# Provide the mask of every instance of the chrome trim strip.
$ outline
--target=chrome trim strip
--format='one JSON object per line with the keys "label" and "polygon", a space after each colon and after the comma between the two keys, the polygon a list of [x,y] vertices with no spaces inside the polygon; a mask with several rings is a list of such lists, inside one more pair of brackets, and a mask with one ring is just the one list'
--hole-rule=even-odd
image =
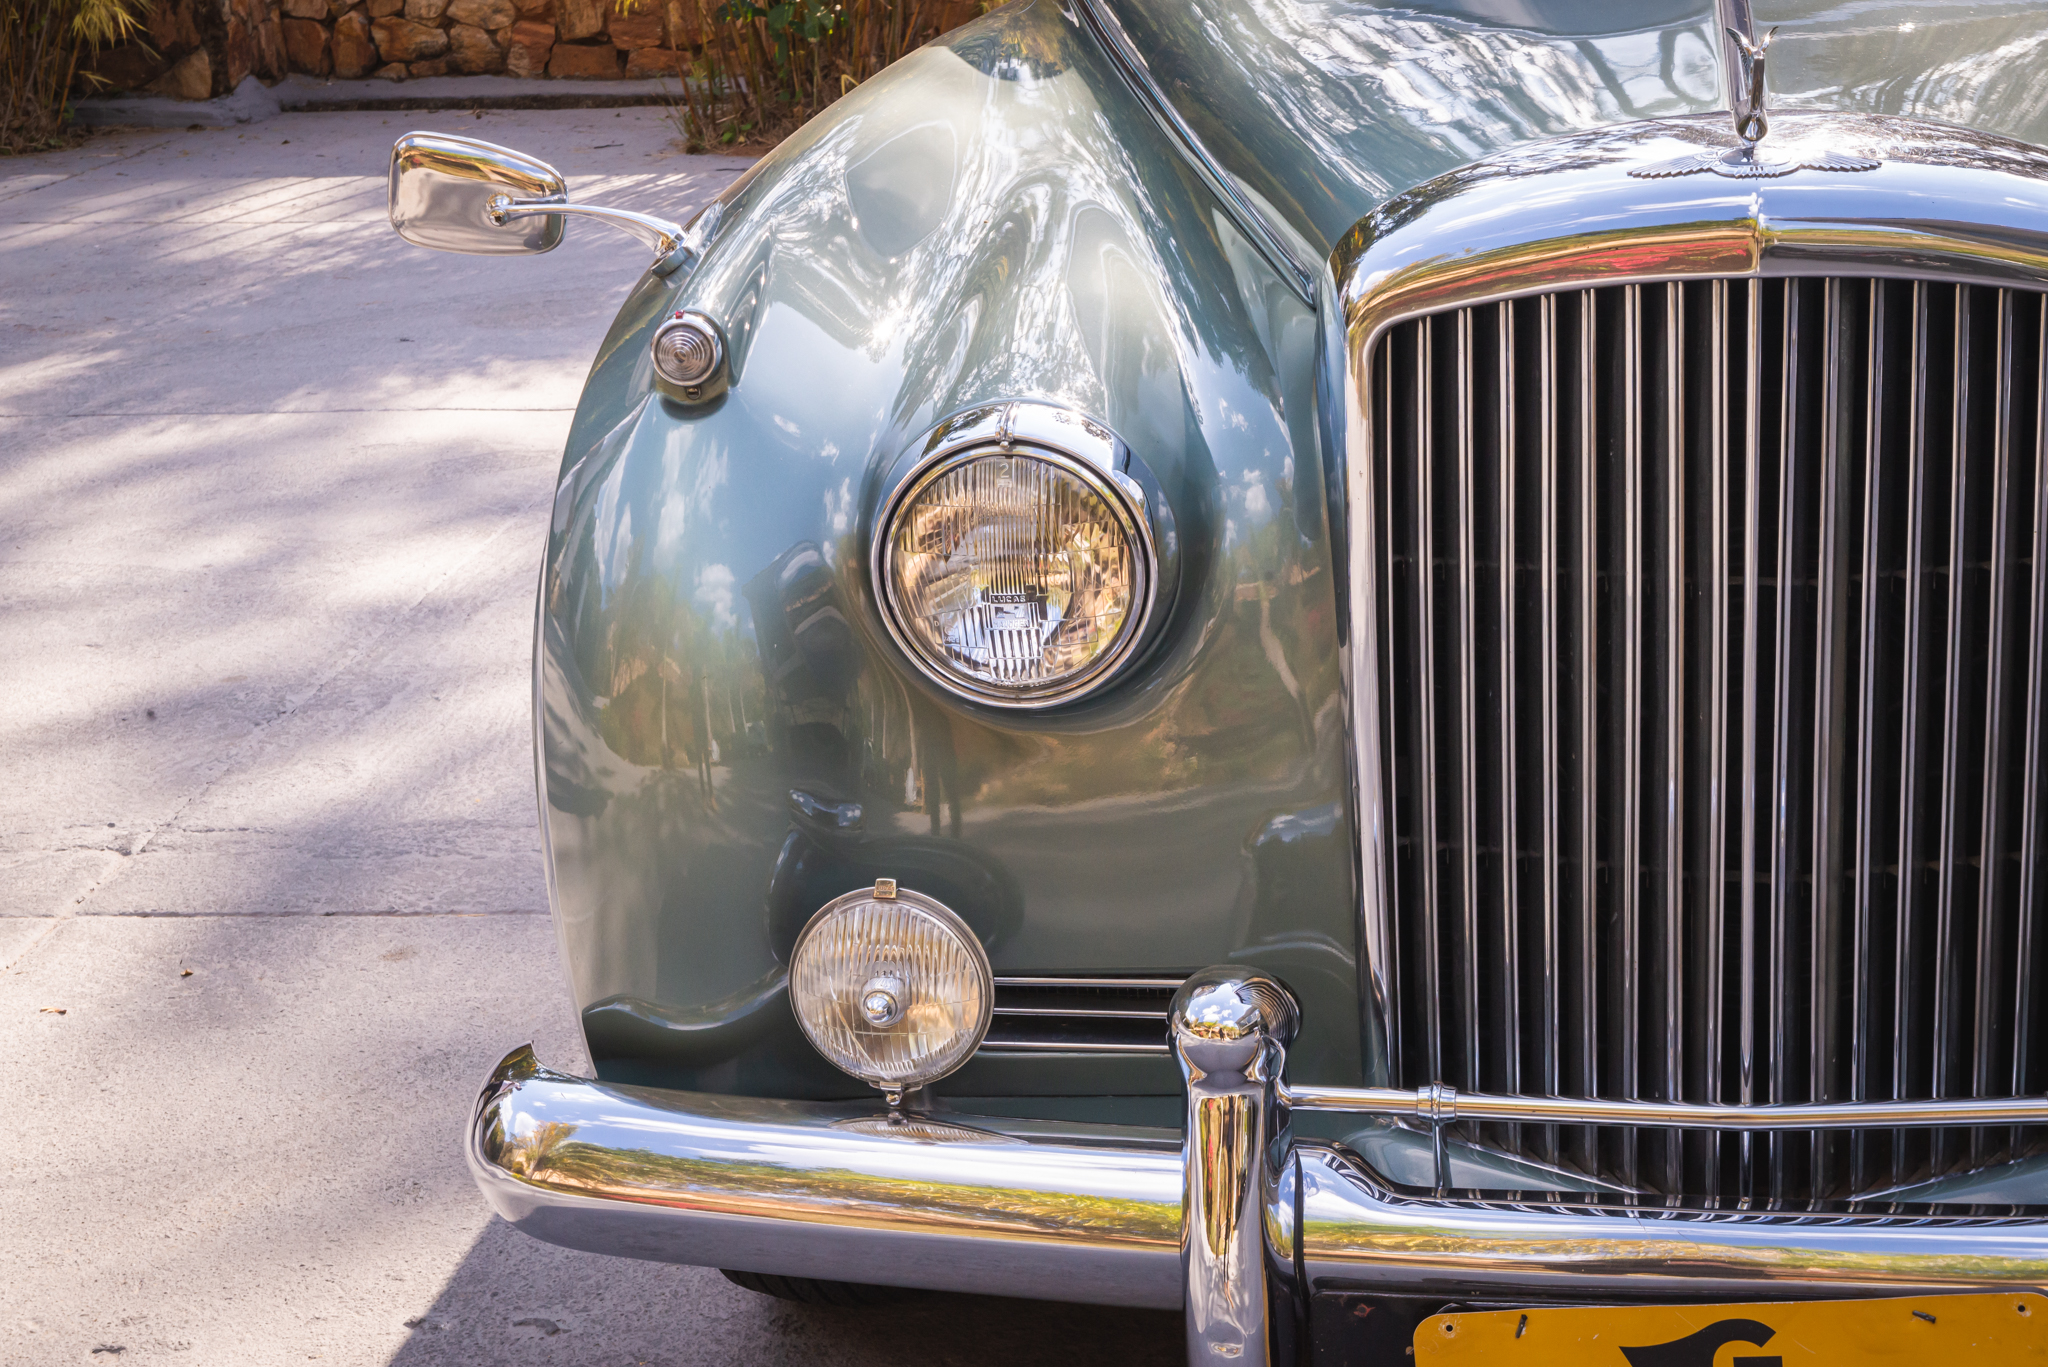
{"label": "chrome trim strip", "polygon": [[[1098,1056],[1103,1055],[1150,1055],[1163,1056],[1171,1052],[1170,1046],[1163,1042],[1155,1044],[1149,1043],[1029,1041],[994,1040],[984,1042],[977,1051],[975,1057],[996,1056],[1007,1054],[1057,1054]],[[1163,1029],[1164,1015],[1159,1018]]]}
{"label": "chrome trim strip", "polygon": [[1237,224],[1303,302],[1315,308],[1315,272],[1290,249],[1285,240],[1204,145],[1154,79],[1141,53],[1104,0],[1076,0],[1073,8],[1135,94],[1193,170],[1214,193]]}
{"label": "chrome trim strip", "polygon": [[[1876,644],[1880,614],[1879,556],[1880,494],[1883,488],[1882,392],[1886,369],[1883,317],[1885,285],[1873,281],[1866,318],[1865,479],[1861,502],[1862,542],[1858,679],[1858,718],[1876,716],[1878,650]],[[1854,1013],[1855,1028],[1850,1099],[1866,1099],[1872,1087],[1873,1051],[1876,1044],[1876,982],[1872,943],[1874,883],[1882,865],[1875,844],[1873,765],[1878,741],[1873,727],[1859,721],[1857,769],[1857,820]],[[1859,1160],[1856,1173],[1860,1182],[1862,1165]]]}
{"label": "chrome trim strip", "polygon": [[[1665,744],[1664,953],[1665,1008],[1670,1024],[1663,1063],[1662,1099],[1677,1099],[1683,1091],[1687,1009],[1682,897],[1685,802],[1684,788],[1686,739],[1684,601],[1688,582],[1684,563],[1686,506],[1681,454],[1686,443],[1683,356],[1685,288],[1681,282],[1666,284],[1666,398],[1667,484],[1665,573],[1666,577]],[[1679,1143],[1667,1145],[1665,1180],[1667,1189],[1679,1190],[1683,1163]]]}
{"label": "chrome trim strip", "polygon": [[[1641,1032],[1641,852],[1643,776],[1642,747],[1644,558],[1643,554],[1642,499],[1644,425],[1642,285],[1624,287],[1621,351],[1623,378],[1623,458],[1622,527],[1624,574],[1616,595],[1620,617],[1622,696],[1619,702],[1624,796],[1619,856],[1619,970],[1622,975],[1619,1090],[1630,1100],[1640,1096]],[[1632,1140],[1625,1159],[1626,1180],[1633,1182],[1637,1154]]]}
{"label": "chrome trim strip", "polygon": [[[1844,726],[1842,657],[1846,648],[1844,541],[1841,534],[1845,485],[1842,475],[1842,342],[1845,319],[1842,281],[1827,281],[1822,300],[1823,341],[1821,415],[1820,530],[1816,619],[1815,721],[1809,782],[1813,806],[1811,868],[1837,869],[1840,858],[1840,818],[1834,785],[1827,776],[1841,772]],[[1810,928],[1808,1030],[1810,1044],[1807,1098],[1818,1096],[1829,1086],[1823,1061],[1836,1059],[1839,982],[1839,884],[1829,878],[1817,880]],[[1828,1167],[1826,1148],[1815,1136],[1812,1164],[1817,1186],[1825,1190]]]}
{"label": "chrome trim strip", "polygon": [[[1929,464],[1925,444],[1930,307],[1926,283],[1915,281],[1912,287],[1912,366],[1908,442],[1908,487],[1913,490],[1908,516],[1905,635],[1901,705],[1902,726],[1899,792],[1915,792],[1919,781],[1919,693],[1922,647],[1925,516]],[[1894,915],[1893,946],[1909,946],[1918,900],[1919,803],[1901,803],[1896,864],[1899,888]],[[1894,952],[1892,1097],[1903,1098],[1911,1084],[1907,1072],[1916,958],[1908,953]],[[1892,1145],[1892,1185],[1898,1185],[1905,1177],[1903,1146],[1896,1138]]]}
{"label": "chrome trim strip", "polygon": [[[1712,308],[1711,324],[1713,409],[1711,417],[1712,545],[1707,591],[1712,599],[1710,615],[1709,716],[1708,868],[1716,872],[1708,878],[1703,989],[1707,1014],[1703,1047],[1707,1094],[1717,1102],[1725,1099],[1725,1060],[1727,1039],[1725,1007],[1727,867],[1728,655],[1728,508],[1729,312],[1730,281],[1716,280],[1711,284]],[[1715,1140],[1709,1169],[1717,1191],[1720,1149]]]}
{"label": "chrome trim strip", "polygon": [[1351,1088],[1282,1084],[1279,1095],[1282,1103],[1294,1110],[1385,1116],[1442,1124],[1468,1120],[1550,1124],[1606,1125],[1744,1132],[1868,1128],[1954,1128],[1987,1125],[2048,1123],[2048,1097],[1888,1101],[1853,1103],[1768,1103],[1751,1105],[1511,1096],[1452,1091],[1440,1085],[1417,1088]]}
{"label": "chrome trim strip", "polygon": [[1993,929],[2004,872],[2000,840],[2005,824],[2007,786],[1997,780],[2006,771],[2007,625],[2011,572],[2012,471],[2012,384],[2015,353],[2013,292],[2000,289],[1997,299],[1993,466],[1994,508],[1990,570],[1989,645],[1985,653],[1987,688],[1981,770],[1982,779],[1978,860],[1979,874],[1975,976],[1976,1009],[1972,1026],[1972,1092],[1980,1096],[1992,1088],[1995,1056],[1994,1012],[1997,1001],[1998,955]]}
{"label": "chrome trim strip", "polygon": [[1114,1127],[1077,1127],[1102,1143],[1072,1143],[1076,1126],[1042,1127],[1062,1138],[1035,1139],[1033,1123],[888,1111],[877,1103],[804,1103],[607,1085],[546,1070],[525,1045],[499,1063],[479,1096],[465,1147],[471,1172],[493,1209],[524,1233],[561,1246],[661,1261],[818,1278],[1165,1309],[1180,1307],[1181,1154]]}
{"label": "chrome trim strip", "polygon": [[[1185,977],[1097,977],[1075,976],[996,976],[993,981],[996,988],[1094,988],[1159,990],[1171,994],[1185,981]],[[1163,1017],[1166,1008],[1163,1002],[1159,1014]]]}
{"label": "chrome trim strip", "polygon": [[[2019,920],[2014,968],[2015,1047],[2013,1073],[2014,1090],[2024,1090],[2030,1075],[2032,1040],[2024,1025],[2031,1019],[2035,924],[2041,918],[2041,895],[2043,688],[2029,690],[2024,749],[2020,759],[2023,776],[2022,823],[2021,907],[2027,911]],[[2038,403],[2034,465],[2035,502],[2031,540],[2030,679],[2048,678],[2048,382],[2038,384]],[[2043,306],[2035,356],[2048,369],[2048,306]]]}
{"label": "chrome trim strip", "polygon": [[1508,1033],[1504,1045],[1504,1079],[1509,1090],[1521,1089],[1521,921],[1518,882],[1519,834],[1517,816],[1516,770],[1515,611],[1516,540],[1514,523],[1517,444],[1513,304],[1504,301],[1496,306],[1498,412],[1497,545],[1500,615],[1500,659],[1498,683],[1502,719],[1498,773],[1500,806],[1503,943],[1501,990]]}
{"label": "chrome trim strip", "polygon": [[1292,1220],[1298,1200],[1302,1227],[1300,1261],[1310,1284],[1374,1293],[1526,1303],[1552,1301],[1790,1300],[1940,1289],[2037,1289],[2048,1282],[2048,1227],[2038,1222],[1776,1217],[1718,1210],[1706,1219],[1637,1206],[1598,1214],[1402,1197],[1389,1191],[1345,1155],[1326,1146],[1298,1145],[1298,1166],[1282,1170],[1268,1221]]}
{"label": "chrome trim strip", "polygon": [[1164,1004],[1157,1010],[1093,1008],[1026,1007],[995,1005],[992,1014],[1000,1016],[1140,1019],[1150,1019],[1164,1022],[1167,1017]]}
{"label": "chrome trim strip", "polygon": [[1539,1042],[1543,1055],[1542,1091],[1552,1096],[1562,1092],[1563,1014],[1562,947],[1559,911],[1562,902],[1563,862],[1559,785],[1563,748],[1560,737],[1558,672],[1561,666],[1559,613],[1558,478],[1559,427],[1557,406],[1557,299],[1548,294],[1538,302],[1538,320],[1543,340],[1538,381],[1542,439],[1539,467],[1540,534],[1539,539],[1539,600],[1541,611],[1542,698],[1544,758],[1541,780],[1543,799],[1543,899],[1541,907],[1544,923],[1543,1000],[1546,1029]]}
{"label": "chrome trim strip", "polygon": [[[1398,800],[1387,759],[1381,696],[1399,696],[1400,672],[1382,653],[1382,623],[1391,621],[1396,588],[1391,576],[1382,585],[1373,548],[1388,535],[1394,514],[1391,486],[1392,433],[1374,428],[1372,394],[1348,383],[1342,387],[1346,411],[1346,450],[1368,450],[1372,459],[1344,461],[1345,499],[1352,530],[1346,537],[1352,667],[1345,674],[1352,725],[1355,826],[1359,833],[1360,935],[1365,955],[1360,974],[1370,996],[1363,1003],[1365,1057],[1371,1059],[1371,1025],[1375,1015],[1383,1033],[1382,1076],[1389,1061],[1404,1057],[1397,964],[1399,952],[1392,909],[1401,894],[1388,817]],[[1380,372],[1365,375],[1365,386],[1378,386],[1391,412],[1393,388],[1393,356],[1387,347]]]}
{"label": "chrome trim strip", "polygon": [[1944,617],[1941,797],[1933,998],[1933,1095],[1946,1096],[1953,1085],[1952,1072],[1956,920],[1958,860],[1962,855],[1957,806],[1958,773],[1965,741],[1960,714],[1965,686],[1962,670],[1982,667],[1982,660],[1964,661],[1964,615],[1968,598],[1964,580],[1971,567],[1967,558],[1968,502],[1972,471],[1967,448],[1973,398],[1970,391],[1972,312],[1969,290],[1957,289],[1954,306],[1948,454],[1950,491]]}
{"label": "chrome trim strip", "polygon": [[[1435,615],[1434,594],[1435,560],[1432,499],[1435,477],[1433,320],[1424,319],[1415,334],[1415,383],[1416,465],[1414,507],[1416,545],[1415,584],[1417,705],[1420,717],[1418,746],[1424,762],[1418,765],[1416,808],[1420,835],[1415,860],[1419,885],[1424,991],[1432,1001],[1441,999],[1441,903],[1438,861],[1437,797],[1435,774],[1438,761]],[[1433,1077],[1444,1072],[1442,1031],[1434,1016],[1425,1043],[1426,1067]]]}
{"label": "chrome trim strip", "polygon": [[1736,987],[1739,1013],[1737,1083],[1739,1104],[1755,1104],[1756,1030],[1756,897],[1759,878],[1756,861],[1757,740],[1757,642],[1760,583],[1761,452],[1762,282],[1753,277],[1745,282],[1747,297],[1745,311],[1748,364],[1745,369],[1742,443],[1743,496],[1742,665],[1740,692],[1740,888],[1738,938],[1740,962]]}
{"label": "chrome trim strip", "polygon": [[[1579,556],[1576,581],[1578,626],[1576,694],[1578,733],[1577,911],[1579,919],[1578,1040],[1580,1052],[1578,1081],[1585,1090],[1597,1092],[1600,1086],[1598,920],[1597,896],[1599,865],[1595,796],[1599,782],[1598,697],[1599,630],[1598,625],[1598,412],[1597,395],[1598,333],[1594,290],[1580,292],[1577,365],[1578,395],[1577,541]],[[1590,1166],[1593,1135],[1580,1137]]]}
{"label": "chrome trim strip", "polygon": [[1458,987],[1465,1009],[1465,1038],[1461,1041],[1464,1070],[1476,1080],[1481,1074],[1481,1037],[1479,1023],[1479,846],[1476,623],[1477,498],[1475,480],[1474,347],[1471,311],[1456,315],[1458,534],[1457,586],[1459,623],[1458,656],[1460,876],[1460,973]]}
{"label": "chrome trim strip", "polygon": [[[1792,841],[1793,802],[1789,725],[1792,713],[1795,473],[1802,444],[1795,438],[1797,402],[1802,389],[1798,372],[1801,349],[1799,335],[1801,280],[1786,281],[1780,326],[1778,487],[1772,591],[1773,646],[1771,702],[1770,855],[1769,939],[1765,949],[1770,987],[1765,1012],[1768,1022],[1767,1101],[1787,1102],[1792,986],[1788,957],[1793,886]],[[1771,1156],[1772,1195],[1782,1195],[1783,1143],[1773,1137]]]}

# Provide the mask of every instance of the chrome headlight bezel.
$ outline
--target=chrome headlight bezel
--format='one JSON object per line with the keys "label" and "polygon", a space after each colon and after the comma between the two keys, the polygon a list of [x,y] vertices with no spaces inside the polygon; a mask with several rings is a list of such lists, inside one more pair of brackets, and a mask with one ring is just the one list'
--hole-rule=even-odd
{"label": "chrome headlight bezel", "polygon": [[[880,506],[870,538],[870,568],[878,611],[891,638],[920,674],[952,696],[1005,710],[1034,711],[1072,702],[1100,690],[1118,676],[1150,636],[1162,580],[1160,557],[1145,490],[1130,472],[1132,452],[1104,426],[1069,410],[1046,404],[1019,401],[968,411],[942,424],[927,439],[923,453]],[[902,514],[927,487],[963,463],[990,455],[1021,456],[1050,464],[1077,480],[1108,508],[1131,551],[1137,579],[1130,609],[1115,641],[1082,670],[1054,682],[1026,688],[1001,688],[964,675],[925,648],[905,623],[888,550]]]}

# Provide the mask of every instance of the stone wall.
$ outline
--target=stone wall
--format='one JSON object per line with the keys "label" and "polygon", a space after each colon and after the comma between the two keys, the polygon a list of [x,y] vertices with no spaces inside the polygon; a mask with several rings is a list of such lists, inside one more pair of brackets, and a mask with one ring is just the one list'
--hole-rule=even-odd
{"label": "stone wall", "polygon": [[187,99],[204,99],[230,92],[251,74],[270,84],[282,78],[289,68],[278,0],[156,0],[146,12],[141,40],[100,52],[89,67],[109,89],[126,90],[145,88]]}
{"label": "stone wall", "polygon": [[[93,68],[113,89],[147,89],[196,100],[229,92],[249,73],[273,83],[288,71],[343,78],[380,77],[393,80],[454,74],[501,74],[530,78],[604,79],[676,76],[684,69],[704,40],[705,8],[717,0],[157,0],[150,12],[147,44],[133,44],[101,54]],[[927,11],[942,32],[981,12],[977,0],[940,0]]]}

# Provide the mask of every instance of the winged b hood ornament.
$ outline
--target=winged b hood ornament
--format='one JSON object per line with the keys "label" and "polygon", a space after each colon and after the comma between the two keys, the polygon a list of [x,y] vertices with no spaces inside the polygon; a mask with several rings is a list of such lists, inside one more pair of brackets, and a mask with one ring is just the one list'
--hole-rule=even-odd
{"label": "winged b hood ornament", "polygon": [[1798,171],[1855,172],[1875,170],[1880,162],[1830,151],[1778,161],[1761,154],[1758,146],[1769,133],[1767,71],[1768,50],[1779,29],[1774,27],[1758,39],[1749,0],[1717,0],[1716,11],[1727,40],[1723,48],[1724,75],[1737,146],[1725,152],[1700,152],[1631,170],[1634,177],[1653,179],[1680,177],[1705,172],[1732,179],[1775,179]]}

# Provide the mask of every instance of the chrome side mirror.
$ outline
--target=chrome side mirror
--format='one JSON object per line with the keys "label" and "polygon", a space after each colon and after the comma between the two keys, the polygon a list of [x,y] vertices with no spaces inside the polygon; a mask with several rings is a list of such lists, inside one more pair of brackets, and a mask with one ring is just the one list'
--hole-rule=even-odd
{"label": "chrome side mirror", "polygon": [[390,221],[401,237],[419,246],[471,254],[510,255],[546,252],[560,244],[567,215],[589,216],[638,237],[655,249],[654,273],[667,276],[693,258],[680,225],[636,212],[568,203],[566,181],[552,166],[517,151],[457,135],[413,131],[393,145],[388,187]]}
{"label": "chrome side mirror", "polygon": [[566,181],[553,167],[514,150],[454,135],[417,132],[402,137],[393,146],[389,177],[389,215],[394,229],[409,242],[429,248],[472,254],[507,255],[547,252],[559,244],[565,230],[561,214],[535,214],[512,219],[492,210],[499,201],[532,205],[567,202]]}

